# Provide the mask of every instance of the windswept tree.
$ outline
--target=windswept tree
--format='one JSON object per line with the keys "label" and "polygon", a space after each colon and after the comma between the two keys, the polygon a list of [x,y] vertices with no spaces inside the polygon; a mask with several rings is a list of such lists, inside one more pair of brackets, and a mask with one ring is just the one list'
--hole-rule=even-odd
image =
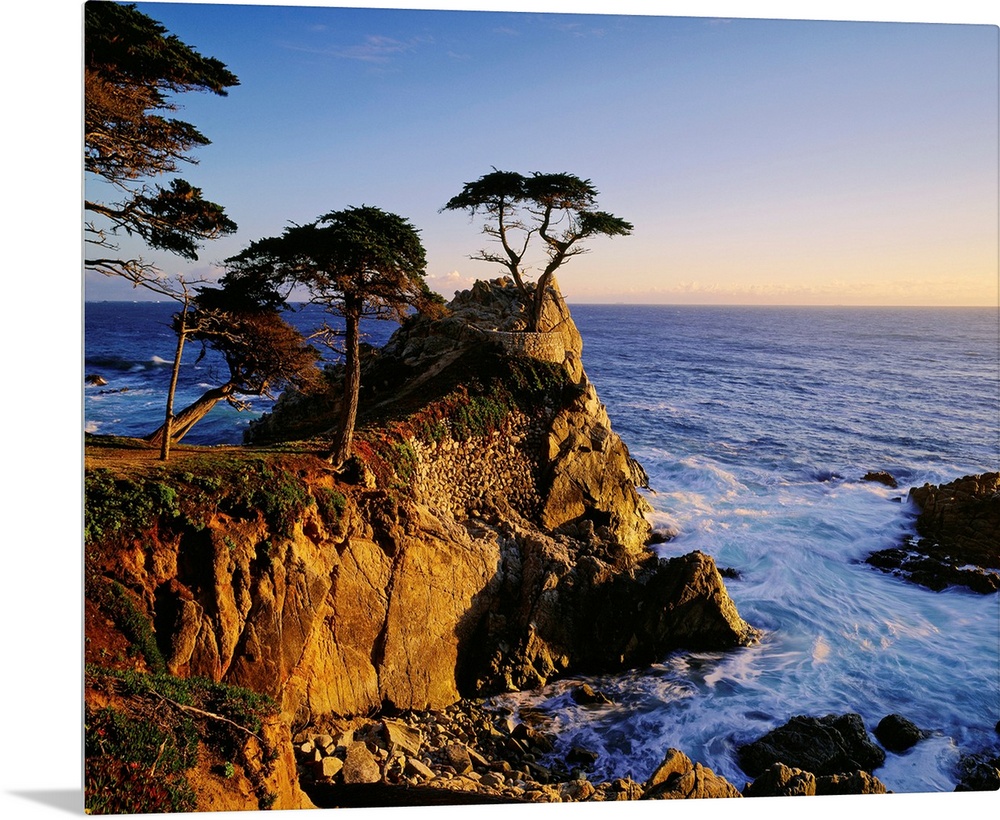
{"label": "windswept tree", "polygon": [[226,378],[218,385],[209,389],[193,403],[175,415],[170,414],[164,424],[146,438],[169,451],[169,445],[177,442],[221,400],[241,410],[246,409],[245,396],[264,396],[275,398],[276,392],[291,387],[307,393],[320,387],[321,375],[317,365],[320,355],[294,327],[287,323],[275,307],[235,300],[221,288],[205,288],[195,298],[193,310],[175,315],[175,330],[202,344],[202,357],[209,348],[221,354],[227,368]]}
{"label": "windswept tree", "polygon": [[182,178],[172,178],[165,186],[154,183],[152,178],[176,172],[182,163],[196,164],[189,151],[210,143],[192,124],[168,116],[178,108],[173,96],[184,92],[207,91],[225,97],[227,88],[238,84],[238,79],[217,59],[204,57],[132,5],[92,0],[85,5],[84,72],[84,169],[88,176],[85,212],[86,268],[106,275],[121,276],[136,286],[147,286],[158,292],[171,289],[155,266],[140,257],[130,258],[120,255],[119,237],[137,235],[147,246],[196,261],[201,242],[234,232],[237,226],[226,215],[223,207],[203,198],[202,191]]}
{"label": "windswept tree", "polygon": [[249,277],[224,280],[218,287],[203,287],[174,318],[174,329],[180,339],[190,338],[202,345],[200,360],[210,348],[221,355],[227,367],[227,378],[219,385],[209,389],[193,403],[175,415],[169,412],[164,424],[146,438],[168,453],[170,444],[177,442],[218,403],[223,400],[240,410],[247,408],[243,396],[266,396],[273,399],[277,392],[290,387],[307,394],[321,386],[321,375],[317,365],[321,355],[298,330],[285,321],[281,314],[285,302],[283,294],[265,282]]}
{"label": "windswept tree", "polygon": [[[529,176],[493,168],[492,172],[464,185],[460,193],[448,201],[442,210],[465,210],[472,216],[483,214],[487,218],[482,231],[500,246],[500,250],[482,249],[470,258],[500,264],[508,271],[529,307],[528,330],[539,330],[547,289],[555,271],[573,257],[590,250],[579,243],[593,236],[615,236],[632,234],[633,225],[615,215],[595,209],[598,192],[591,182],[567,173],[533,173]],[[541,241],[545,261],[532,292],[526,280],[531,266],[528,254],[535,236]]]}
{"label": "windswept tree", "polygon": [[[221,206],[204,198],[201,190],[178,176],[161,186],[152,179],[177,172],[182,163],[197,164],[189,152],[210,142],[190,123],[168,116],[178,108],[173,96],[184,92],[205,90],[222,96],[239,81],[218,59],[204,57],[132,5],[90,0],[84,7],[84,169],[87,174],[84,237],[87,250],[84,261],[85,269],[109,276],[116,276],[180,303],[180,310],[175,323],[178,341],[166,404],[165,428],[170,428],[174,394],[193,304],[191,285],[182,275],[170,279],[144,257],[121,254],[120,237],[135,236],[151,249],[165,251],[195,261],[202,242],[235,232],[236,226]],[[167,460],[172,434],[162,436],[161,458]]]}
{"label": "windswept tree", "polygon": [[344,384],[338,423],[329,461],[338,468],[350,457],[357,415],[360,386],[360,323],[363,318],[404,319],[413,308],[424,312],[440,310],[442,299],[428,288],[425,279],[425,252],[417,231],[406,219],[370,205],[330,212],[305,225],[288,227],[281,236],[260,239],[226,262],[231,267],[225,278],[266,277],[275,285],[302,285],[308,292],[310,301],[344,320],[343,342]]}

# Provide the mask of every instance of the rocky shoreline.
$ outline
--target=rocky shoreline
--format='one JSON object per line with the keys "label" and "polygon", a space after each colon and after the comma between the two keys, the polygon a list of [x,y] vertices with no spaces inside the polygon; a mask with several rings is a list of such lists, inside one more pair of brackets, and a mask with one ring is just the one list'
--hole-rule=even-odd
{"label": "rocky shoreline", "polygon": [[917,535],[898,546],[872,553],[866,560],[869,565],[938,592],[950,586],[963,587],[980,594],[990,594],[1000,590],[1000,473],[986,473],[962,477],[941,486],[927,485],[910,489],[908,496],[920,511],[915,523]]}
{"label": "rocky shoreline", "polygon": [[[597,753],[580,747],[559,751],[554,737],[545,730],[550,716],[541,709],[511,711],[478,701],[464,700],[440,711],[406,712],[391,716],[335,721],[297,733],[293,739],[302,788],[317,807],[436,805],[464,803],[561,803],[672,799],[763,797],[807,795],[887,794],[887,789],[874,773],[891,754],[902,754],[929,735],[898,714],[886,715],[870,735],[859,715],[796,716],[759,739],[736,748],[741,766],[748,776],[740,788],[675,748],[665,748],[663,760],[642,783],[627,777],[606,780],[593,776]],[[1000,748],[963,756],[956,774],[956,791],[1000,789]],[[571,696],[579,703],[607,703],[609,699],[583,682],[572,685]]]}

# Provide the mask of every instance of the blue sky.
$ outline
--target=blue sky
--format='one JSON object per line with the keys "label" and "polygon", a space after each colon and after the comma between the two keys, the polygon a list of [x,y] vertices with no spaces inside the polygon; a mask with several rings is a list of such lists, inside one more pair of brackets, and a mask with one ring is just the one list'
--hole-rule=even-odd
{"label": "blue sky", "polygon": [[[175,3],[137,4],[183,40],[224,62],[242,81],[228,96],[183,94],[181,114],[213,140],[185,176],[226,208],[240,228],[238,235],[206,245],[197,264],[149,253],[167,274],[217,275],[217,263],[255,239],[342,207],[369,203],[406,216],[419,228],[428,253],[428,281],[444,295],[500,271],[468,257],[484,245],[479,222],[440,208],[463,184],[492,169],[571,172],[592,180],[600,192],[600,206],[635,223],[631,237],[595,240],[559,274],[563,291],[576,302],[826,304],[997,304],[997,104],[998,37],[996,25],[862,22],[579,14]],[[124,283],[94,277],[86,282],[86,298],[135,298],[138,294]],[[561,3],[543,7],[606,10],[609,4]]]}

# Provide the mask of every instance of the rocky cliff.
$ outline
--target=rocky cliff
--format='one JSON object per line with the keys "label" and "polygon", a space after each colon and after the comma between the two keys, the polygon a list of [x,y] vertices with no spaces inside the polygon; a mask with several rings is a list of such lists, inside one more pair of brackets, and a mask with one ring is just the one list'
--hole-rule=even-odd
{"label": "rocky cliff", "polygon": [[[557,675],[611,670],[652,663],[674,648],[721,649],[748,643],[757,635],[739,616],[711,559],[699,553],[663,561],[644,548],[649,532],[638,488],[645,476],[615,432],[581,364],[582,341],[557,291],[551,295],[542,334],[520,334],[517,292],[501,281],[458,295],[445,320],[414,319],[365,361],[363,407],[355,459],[341,475],[310,453],[309,442],[322,438],[338,388],[334,372],[325,405],[291,396],[254,430],[255,446],[217,450],[180,449],[166,466],[140,451],[93,444],[87,452],[87,662],[138,666],[184,678],[202,677],[272,696],[290,730],[336,716],[367,714],[383,709],[441,709],[463,697],[535,686]],[[301,805],[300,795],[284,795],[276,807]],[[291,438],[299,443],[267,449],[260,444]]]}

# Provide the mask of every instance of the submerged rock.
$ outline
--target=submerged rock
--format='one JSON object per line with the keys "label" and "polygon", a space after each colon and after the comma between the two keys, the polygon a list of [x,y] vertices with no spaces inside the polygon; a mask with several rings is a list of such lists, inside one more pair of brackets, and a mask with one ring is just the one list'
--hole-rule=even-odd
{"label": "submerged rock", "polygon": [[1000,752],[994,751],[963,755],[958,764],[958,771],[959,781],[956,787],[955,791],[993,791],[1000,790]]}
{"label": "submerged rock", "polygon": [[870,471],[863,476],[862,480],[868,482],[880,483],[890,488],[897,488],[898,484],[895,478],[889,473],[885,471]]}
{"label": "submerged rock", "polygon": [[756,741],[739,747],[737,751],[739,766],[750,775],[756,777],[775,764],[780,763],[818,775],[831,775],[860,770],[871,771],[885,762],[885,752],[870,740],[860,715],[849,713],[840,716],[830,715],[821,718],[796,716]]}

